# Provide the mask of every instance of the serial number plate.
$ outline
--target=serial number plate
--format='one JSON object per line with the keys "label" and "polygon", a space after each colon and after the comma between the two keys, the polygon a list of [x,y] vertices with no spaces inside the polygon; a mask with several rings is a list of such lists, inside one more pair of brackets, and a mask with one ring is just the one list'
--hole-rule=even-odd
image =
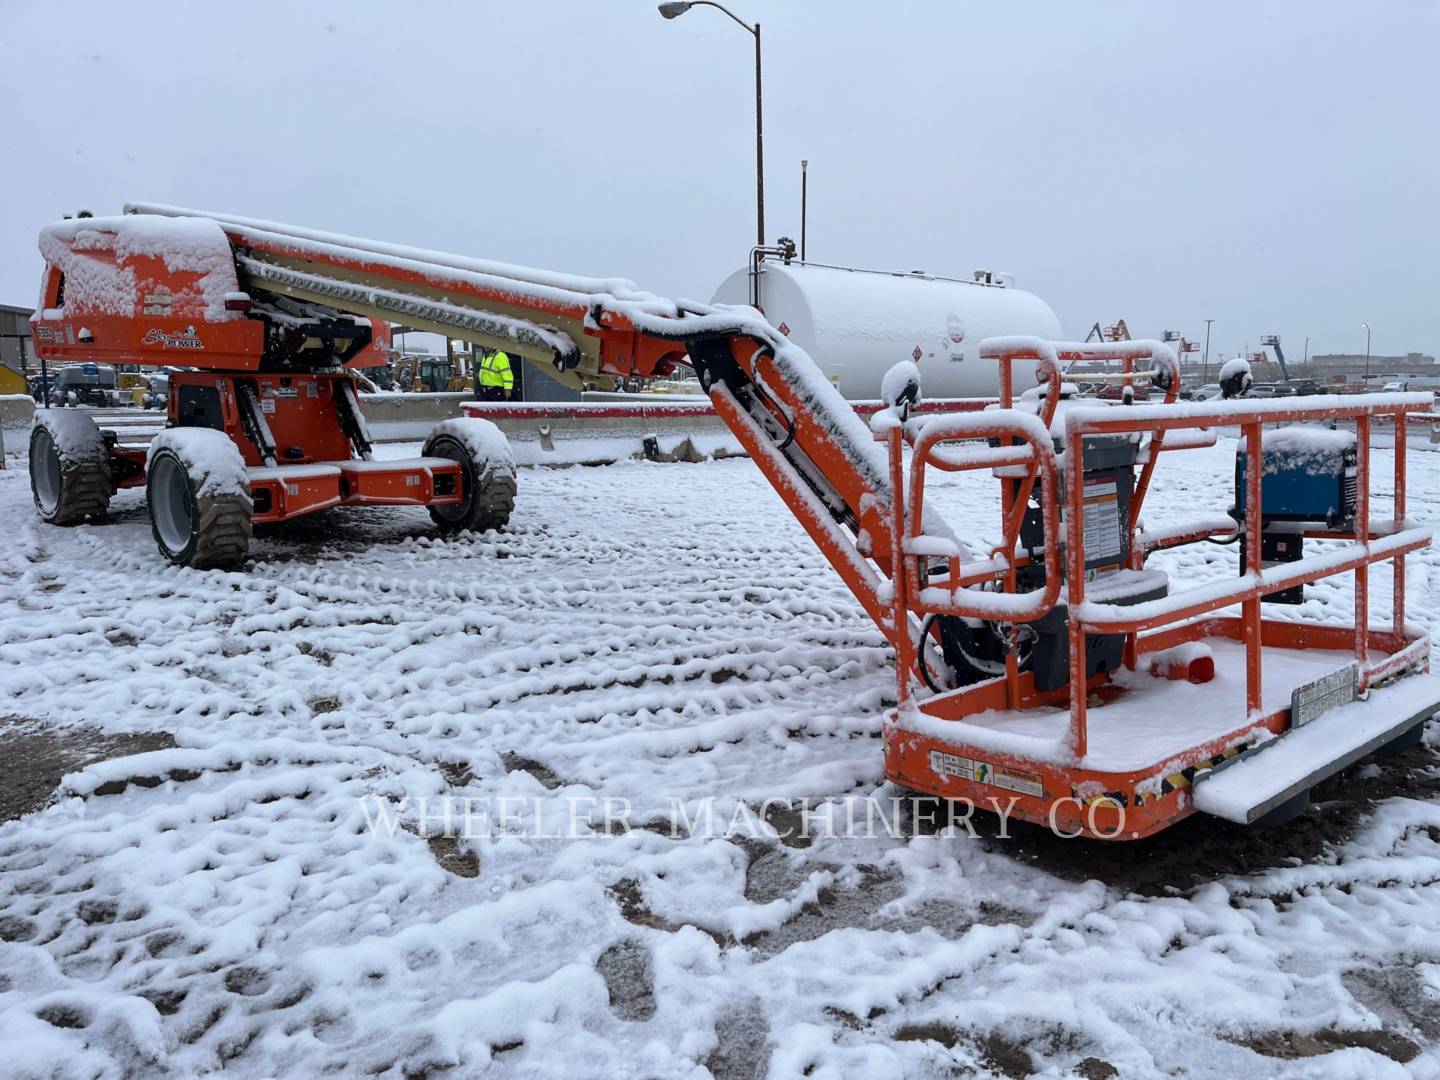
{"label": "serial number plate", "polygon": [[1359,663],[1352,663],[1292,690],[1292,727],[1297,728],[1340,706],[1355,701],[1358,684]]}

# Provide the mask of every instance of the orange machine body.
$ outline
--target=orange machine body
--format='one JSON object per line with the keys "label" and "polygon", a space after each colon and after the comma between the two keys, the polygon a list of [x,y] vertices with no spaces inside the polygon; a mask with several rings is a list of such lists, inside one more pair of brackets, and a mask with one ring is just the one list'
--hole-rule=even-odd
{"label": "orange machine body", "polygon": [[[457,463],[436,457],[372,462],[352,378],[345,369],[384,363],[390,328],[382,321],[330,312],[308,321],[293,307],[266,315],[239,283],[231,241],[214,221],[133,217],[68,219],[44,230],[39,244],[46,261],[39,306],[31,321],[37,355],[49,364],[89,362],[169,368],[167,426],[205,426],[227,432],[249,467],[255,522],[281,521],[335,505],[448,505],[462,502],[462,470]],[[110,441],[111,471],[116,488],[144,485],[146,448]]]}
{"label": "orange machine body", "polygon": [[[30,322],[37,354],[50,362],[84,362],[239,371],[257,370],[264,356],[265,328],[260,322],[246,318],[230,246],[223,232],[214,223],[185,221],[131,223],[131,219],[80,219],[59,222],[42,233],[40,247],[46,261],[38,310]],[[189,259],[167,258],[167,242],[181,244]],[[141,243],[128,243],[132,231],[141,232]]]}

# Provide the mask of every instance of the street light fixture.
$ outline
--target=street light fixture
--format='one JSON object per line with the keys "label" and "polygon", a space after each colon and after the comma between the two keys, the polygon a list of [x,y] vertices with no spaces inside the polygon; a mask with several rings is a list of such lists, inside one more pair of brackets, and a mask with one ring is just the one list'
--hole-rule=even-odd
{"label": "street light fixture", "polygon": [[752,35],[755,41],[756,155],[757,221],[757,247],[765,246],[763,171],[763,124],[761,64],[761,29],[758,21],[753,25],[746,23],[723,5],[713,0],[672,0],[658,5],[658,12],[667,20],[674,19],[697,6],[708,6],[717,8]]}

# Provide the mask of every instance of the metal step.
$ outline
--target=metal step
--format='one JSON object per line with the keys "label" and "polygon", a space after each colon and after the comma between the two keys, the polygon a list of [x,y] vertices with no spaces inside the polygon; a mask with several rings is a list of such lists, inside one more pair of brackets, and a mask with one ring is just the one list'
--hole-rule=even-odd
{"label": "metal step", "polygon": [[1405,677],[1387,687],[1371,690],[1366,699],[1341,706],[1296,729],[1292,729],[1194,779],[1194,803],[1196,810],[1242,824],[1251,824],[1285,802],[1368,755],[1440,711],[1440,676],[1426,673]]}

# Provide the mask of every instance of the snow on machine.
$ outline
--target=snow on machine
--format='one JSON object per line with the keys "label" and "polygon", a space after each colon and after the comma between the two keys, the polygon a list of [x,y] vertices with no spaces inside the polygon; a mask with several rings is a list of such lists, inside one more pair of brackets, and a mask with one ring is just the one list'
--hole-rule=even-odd
{"label": "snow on machine", "polygon": [[48,226],[39,242],[46,261],[40,307],[31,321],[36,352],[51,363],[76,362],[60,375],[118,363],[169,369],[166,430],[147,447],[124,445],[84,413],[43,409],[36,413],[30,444],[31,491],[42,519],[63,526],[103,517],[115,489],[145,485],[153,534],[161,553],[176,563],[202,568],[236,568],[245,559],[254,523],[283,521],[336,505],[410,505],[427,507],[441,528],[497,529],[508,521],[515,493],[514,467],[505,440],[488,421],[470,418],[444,421],[434,429],[420,458],[376,461],[348,365],[366,361],[372,322],[322,301],[298,300],[264,287],[244,271],[247,259],[216,222],[202,218],[130,215],[114,218],[79,217]]}
{"label": "snow on machine", "polygon": [[[924,347],[879,381],[887,406],[867,424],[802,348],[752,307],[668,302],[622,279],[582,278],[205,212],[136,205],[140,224],[70,221],[46,231],[47,295],[35,321],[37,347],[65,356],[171,364],[178,349],[195,372],[171,376],[170,424],[149,452],[151,515],[162,550],[184,562],[186,531],[215,537],[207,551],[233,563],[252,499],[256,521],[343,501],[417,502],[447,520],[493,520],[507,514],[514,481],[499,444],[438,428],[422,460],[370,463],[361,415],[342,365],[365,332],[361,317],[402,321],[552,365],[558,377],[664,378],[690,368],[718,414],[897,652],[898,705],[883,722],[884,774],[897,785],[1098,839],[1138,839],[1199,811],[1246,823],[1280,820],[1302,810],[1311,787],[1369,753],[1408,746],[1440,707],[1440,682],[1429,674],[1429,636],[1405,622],[1405,558],[1430,544],[1431,529],[1406,519],[1406,421],[1434,407],[1430,393],[1178,402],[1179,364],[1162,342],[1055,343],[1036,337],[988,337],[965,362],[995,364],[998,408],[920,415]],[[112,483],[139,483],[147,464],[65,411],[36,421],[31,466],[37,504],[48,521],[102,511]],[[1178,525],[1146,529],[1140,515],[1165,454],[1214,444],[1218,425],[1242,429],[1235,504]],[[998,482],[997,545],[958,535],[925,499],[929,472],[986,472]],[[1353,620],[1345,626],[1263,616],[1261,607],[1323,578],[1354,574]],[[1155,553],[1210,540],[1242,544],[1240,576],[1189,586],[1147,563]],[[1370,438],[1375,423],[1390,425],[1395,443],[1392,517],[1371,519]],[[1393,585],[1389,625],[1370,625],[1369,567],[1389,562]],[[1144,405],[1073,399],[1064,390],[1077,381],[1119,386],[1123,403],[1154,391]]]}

